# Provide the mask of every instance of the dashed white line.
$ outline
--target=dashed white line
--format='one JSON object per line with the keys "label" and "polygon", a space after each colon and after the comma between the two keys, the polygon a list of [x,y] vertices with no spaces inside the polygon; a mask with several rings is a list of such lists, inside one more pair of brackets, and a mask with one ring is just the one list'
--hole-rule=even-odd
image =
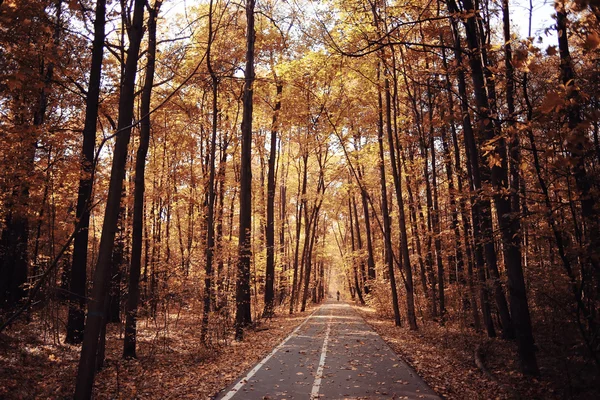
{"label": "dashed white line", "polygon": [[322,348],[321,353],[319,364],[313,385],[311,393],[311,399],[319,399],[319,391],[323,375],[325,360],[326,359],[327,347],[328,342],[331,328],[331,323],[332,321],[330,317],[327,326],[325,336]]}
{"label": "dashed white line", "polygon": [[299,326],[294,329],[291,334],[287,337],[276,347],[262,360],[251,370],[248,373],[248,374],[238,381],[234,387],[226,394],[220,400],[228,400],[232,398],[264,365],[267,361],[281,349],[307,322],[320,307],[312,312]]}

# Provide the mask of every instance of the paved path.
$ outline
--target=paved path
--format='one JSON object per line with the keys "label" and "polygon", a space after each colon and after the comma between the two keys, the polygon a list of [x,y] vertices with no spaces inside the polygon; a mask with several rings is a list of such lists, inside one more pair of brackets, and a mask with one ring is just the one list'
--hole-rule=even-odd
{"label": "paved path", "polygon": [[330,302],[321,306],[309,317],[269,355],[237,382],[220,393],[218,398],[222,400],[237,399],[241,400],[268,399],[346,399],[350,400],[387,398],[392,399],[440,399],[423,381],[416,372],[398,357],[376,332],[370,328],[350,305],[342,303]]}

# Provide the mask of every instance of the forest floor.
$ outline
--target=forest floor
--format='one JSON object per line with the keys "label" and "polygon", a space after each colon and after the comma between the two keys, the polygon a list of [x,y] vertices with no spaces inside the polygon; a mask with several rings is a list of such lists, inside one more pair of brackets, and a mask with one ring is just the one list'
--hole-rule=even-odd
{"label": "forest floor", "polygon": [[[443,326],[436,322],[428,321],[419,321],[419,331],[410,331],[408,327],[395,327],[393,318],[379,315],[374,308],[363,306],[354,307],[370,326],[410,365],[415,369],[427,384],[446,399],[600,399],[600,384],[586,371],[572,372],[572,376],[561,367],[557,354],[550,351],[538,351],[538,358],[541,374],[539,379],[525,377],[519,372],[516,360],[516,344],[496,338],[492,339],[477,334],[471,329],[462,329],[455,323],[447,323]],[[483,362],[491,377],[483,373],[475,363],[475,353],[478,346],[483,350]],[[539,340],[538,347],[548,347]]]}
{"label": "forest floor", "polygon": [[[253,328],[247,329],[244,342],[236,342],[231,339],[231,331],[217,321],[213,321],[214,326],[212,340],[214,344],[209,350],[200,343],[200,324],[201,314],[184,313],[163,315],[156,320],[141,320],[138,338],[138,359],[126,360],[121,358],[123,329],[121,324],[109,324],[108,329],[105,367],[95,376],[94,399],[210,399],[265,356],[313,311],[310,306],[305,312],[291,316],[282,309],[272,319],[262,320]],[[19,322],[0,335],[0,399],[72,399],[80,347],[61,343],[65,332],[48,329],[48,320],[34,319],[31,323]],[[59,313],[63,322],[65,315],[62,309]]]}

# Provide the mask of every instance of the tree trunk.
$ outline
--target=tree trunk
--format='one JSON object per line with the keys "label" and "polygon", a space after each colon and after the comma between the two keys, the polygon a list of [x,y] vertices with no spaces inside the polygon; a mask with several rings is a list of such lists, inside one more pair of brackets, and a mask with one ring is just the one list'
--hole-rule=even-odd
{"label": "tree trunk", "polygon": [[242,135],[240,190],[239,256],[238,260],[236,284],[236,319],[235,323],[236,333],[236,340],[243,340],[243,329],[252,322],[250,290],[250,268],[252,253],[251,249],[252,195],[252,167],[251,163],[252,145],[253,92],[253,85],[255,76],[254,69],[254,51],[255,39],[254,16],[255,0],[246,0],[246,17],[247,23],[245,80],[243,98],[243,114],[241,127]]}
{"label": "tree trunk", "polygon": [[586,168],[585,159],[590,147],[589,138],[585,130],[582,126],[581,103],[581,95],[578,89],[575,72],[573,68],[569,47],[568,22],[564,1],[562,4],[556,3],[557,9],[556,15],[560,58],[560,78],[567,92],[568,102],[566,109],[568,120],[568,131],[567,148],[573,165],[572,169],[578,191],[580,192],[581,216],[583,220],[583,243],[585,254],[585,270],[590,268],[597,285],[596,293],[593,293],[593,289],[587,289],[591,284],[584,287],[589,291],[588,296],[593,297],[598,300],[600,296],[600,226],[594,194]]}
{"label": "tree trunk", "polygon": [[299,202],[297,200],[296,227],[295,246],[294,255],[293,276],[291,297],[290,300],[290,314],[293,314],[295,305],[300,287],[298,280],[300,233],[301,233],[302,217],[303,208],[306,207],[306,203],[305,199],[307,183],[307,155],[302,155],[303,163],[302,181],[299,180],[298,185]]}
{"label": "tree trunk", "polygon": [[[397,291],[394,272],[394,264],[391,237],[391,226],[387,195],[387,184],[385,174],[385,166],[383,142],[384,129],[383,124],[383,104],[381,88],[378,88],[378,112],[379,116],[378,125],[379,168],[380,176],[381,192],[382,200],[381,198],[383,226],[383,230],[385,246],[385,257],[389,278],[392,297],[392,305],[394,312],[395,325],[400,327],[401,323]],[[377,70],[378,82],[380,82],[380,71],[381,65],[379,65]]]}
{"label": "tree trunk", "polygon": [[359,283],[358,269],[356,265],[356,258],[355,254],[356,250],[355,241],[354,225],[353,220],[353,212],[351,200],[349,198],[348,208],[349,212],[348,216],[349,224],[350,235],[352,255],[351,259],[353,272],[354,282],[354,287],[359,300],[362,306],[365,302],[362,293],[360,282]]}
{"label": "tree trunk", "polygon": [[[462,22],[465,28],[469,50],[469,62],[473,84],[474,97],[478,112],[479,128],[488,141],[495,137],[495,127],[490,114],[490,105],[486,92],[485,79],[480,52],[481,47],[477,31],[476,19],[474,15]],[[490,200],[484,199],[479,199],[479,211],[482,234],[486,241],[484,246],[487,268],[493,280],[494,290],[494,295],[502,323],[503,337],[507,339],[514,338],[514,331],[508,307],[500,279],[497,263],[497,256],[494,248],[493,231]],[[479,157],[475,138],[470,136],[471,132],[464,130],[465,136],[465,141],[469,147],[473,177],[475,191],[481,191],[482,182],[490,182],[498,188],[502,179],[501,175],[503,168],[496,166],[492,168],[491,175],[485,164],[479,165]],[[498,210],[498,204],[502,208],[504,204],[498,190],[494,195],[498,215],[505,215],[505,210]],[[476,11],[471,0],[462,0],[465,10]],[[458,9],[453,0],[448,0],[451,13]],[[499,145],[494,152],[501,157],[502,149]]]}
{"label": "tree trunk", "polygon": [[92,176],[94,165],[94,153],[96,134],[102,63],[103,57],[105,29],[105,16],[106,0],[98,0],[96,5],[90,74],[90,78],[86,100],[86,110],[83,134],[82,162],[77,201],[76,217],[79,222],[80,227],[74,238],[73,255],[70,277],[70,299],[66,339],[66,343],[77,344],[82,342],[83,336],[85,313],[87,254],[90,214],[90,200],[93,185]]}
{"label": "tree trunk", "polygon": [[433,120],[433,113],[434,105],[432,97],[432,89],[428,84],[427,93],[428,91],[429,136],[429,144],[431,156],[431,160],[432,180],[431,179],[433,208],[430,210],[434,237],[434,243],[436,256],[437,274],[439,309],[440,315],[443,321],[445,311],[444,278],[444,271],[441,246],[441,233],[439,217],[439,207],[437,181],[437,173],[435,143]]}
{"label": "tree trunk", "polygon": [[216,154],[218,123],[218,99],[219,79],[213,68],[211,55],[212,47],[215,37],[215,29],[213,19],[213,1],[209,1],[208,28],[208,43],[206,55],[207,68],[211,77],[212,97],[212,120],[209,155],[209,174],[207,196],[206,235],[206,245],[205,254],[206,258],[204,284],[205,282],[203,305],[203,314],[201,328],[201,341],[206,344],[208,329],[209,317],[213,300],[213,267],[215,240],[215,202],[216,194],[215,189],[216,159]]}
{"label": "tree trunk", "polygon": [[417,213],[411,185],[410,175],[407,168],[404,155],[401,148],[397,150],[402,164],[407,183],[406,188],[407,186],[411,224],[411,231],[413,235],[416,246],[416,249],[419,262],[419,275],[424,296],[426,300],[428,297],[427,284],[424,260],[423,261],[421,241],[417,224]]}
{"label": "tree trunk", "polygon": [[111,257],[119,211],[126,164],[127,152],[130,137],[133,112],[135,82],[140,45],[143,33],[144,0],[135,0],[134,7],[133,19],[129,32],[129,43],[123,84],[119,101],[119,114],[116,140],[111,171],[107,203],[105,213],[99,252],[99,256],[94,276],[94,283],[89,303],[83,343],[77,377],[77,383],[74,398],[78,400],[90,399],[91,395],[95,372],[95,361],[101,327],[105,314],[105,302],[109,280]]}
{"label": "tree trunk", "polygon": [[278,114],[281,107],[281,96],[283,87],[281,83],[277,83],[276,88],[276,102],[272,122],[270,146],[270,151],[268,165],[267,199],[266,244],[267,255],[266,264],[266,271],[265,292],[263,316],[267,317],[272,315],[274,310],[274,301],[275,297],[274,288],[275,266],[275,221],[274,214],[276,182],[275,170],[276,166],[278,123]]}
{"label": "tree trunk", "polygon": [[[396,147],[394,144],[394,136],[397,137],[397,126],[395,122],[396,117],[392,122],[392,110],[389,78],[385,77],[386,116],[386,122],[389,152],[397,203],[398,203],[398,214],[400,234],[400,249],[402,261],[402,265],[404,269],[404,284],[406,292],[407,310],[407,319],[411,330],[417,330],[416,316],[414,302],[414,292],[412,270],[408,248],[408,237],[407,233],[402,184],[398,164],[396,160]],[[397,94],[396,86],[396,80],[394,75],[394,98]],[[395,128],[395,136],[393,128]],[[394,117],[396,116],[394,111]]]}
{"label": "tree trunk", "polygon": [[[361,185],[361,198],[363,209],[365,227],[367,250],[367,264],[368,278],[372,280],[376,279],[375,262],[374,260],[373,249],[372,233],[370,219],[370,214],[368,202],[368,195],[363,185]],[[359,179],[362,180],[362,174],[360,166],[357,169]]]}
{"label": "tree trunk", "polygon": [[134,190],[133,222],[132,237],[132,248],[127,305],[123,354],[123,358],[136,358],[137,325],[137,314],[140,295],[140,286],[139,288],[144,222],[145,163],[150,141],[150,111],[151,97],[154,78],[156,46],[156,32],[157,18],[162,2],[157,0],[152,8],[149,8],[148,25],[148,48],[144,87],[142,92],[141,105],[140,141],[136,156]]}
{"label": "tree trunk", "polygon": [[[511,142],[511,187],[512,195],[510,199],[502,195],[495,196],[498,219],[502,232],[504,255],[507,270],[510,301],[510,309],[516,335],[519,355],[522,371],[528,375],[538,375],[539,371],[535,351],[534,337],[533,336],[522,263],[521,249],[522,239],[520,218],[519,187],[519,166],[520,158],[517,132],[511,131],[513,138]],[[513,118],[515,113],[514,104],[514,71],[512,63],[512,57],[509,8],[508,0],[503,0],[503,22],[506,76],[506,97],[508,110],[509,126],[514,130]],[[504,172],[502,186],[496,189],[501,190],[507,186],[506,170]]]}
{"label": "tree trunk", "polygon": [[433,262],[433,243],[434,229],[433,231],[434,220],[433,216],[434,212],[429,170],[428,151],[428,147],[425,142],[425,138],[420,138],[420,142],[423,161],[423,178],[425,182],[425,188],[427,212],[427,227],[426,250],[426,261],[431,293],[430,305],[431,309],[431,316],[435,318],[438,314],[437,304],[436,279]]}
{"label": "tree trunk", "polygon": [[354,218],[354,224],[356,232],[357,247],[359,254],[358,258],[360,267],[360,276],[363,286],[365,294],[368,294],[370,289],[367,282],[368,278],[363,255],[363,244],[361,231],[359,222],[358,215],[357,207],[355,199],[353,195],[351,195],[351,200]]}
{"label": "tree trunk", "polygon": [[[474,195],[471,196],[471,209],[474,244],[474,252],[477,269],[478,278],[480,282],[480,296],[484,323],[489,337],[495,337],[496,335],[491,315],[489,300],[489,295],[486,282],[485,270],[484,247],[484,235],[480,221],[480,204]],[[457,72],[461,111],[463,116],[462,121],[468,177],[471,189],[476,192],[481,187],[479,173],[479,164],[473,129],[470,114],[464,69],[460,67]],[[454,51],[457,65],[462,66],[462,53],[460,37],[457,20],[452,19],[451,22],[454,40]],[[456,3],[449,1],[449,12],[456,10]],[[468,216],[464,213],[464,223],[468,224]],[[493,241],[491,248],[493,251]],[[464,228],[468,231],[467,227]]]}

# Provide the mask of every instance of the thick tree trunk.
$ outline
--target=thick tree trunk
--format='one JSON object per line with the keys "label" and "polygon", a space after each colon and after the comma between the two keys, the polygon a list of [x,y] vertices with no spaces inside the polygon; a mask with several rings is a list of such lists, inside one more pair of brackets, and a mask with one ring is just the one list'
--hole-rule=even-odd
{"label": "thick tree trunk", "polygon": [[95,372],[95,360],[100,332],[105,314],[105,303],[109,281],[111,256],[120,206],[121,195],[126,164],[127,152],[130,137],[133,112],[135,82],[140,45],[143,33],[144,0],[135,0],[134,7],[133,20],[130,28],[129,43],[123,84],[119,101],[119,114],[117,132],[117,137],[115,145],[106,207],[99,252],[99,256],[94,276],[94,284],[88,306],[88,311],[81,355],[79,363],[76,388],[74,398],[78,400],[90,399],[91,395]]}
{"label": "thick tree trunk", "polygon": [[[469,61],[479,122],[479,129],[487,140],[494,139],[496,128],[490,114],[490,105],[486,92],[485,79],[480,51],[481,47],[478,35],[476,19],[474,15],[463,21],[466,33],[469,50]],[[486,239],[484,246],[487,267],[493,281],[494,295],[502,323],[503,337],[509,339],[514,338],[514,330],[506,299],[501,282],[497,264],[497,256],[494,246],[491,212],[491,205],[488,199],[478,199],[481,231]],[[502,171],[506,174],[505,166],[493,166],[491,173],[485,164],[479,165],[479,157],[475,138],[465,129],[465,141],[469,147],[474,186],[475,191],[481,191],[482,182],[491,182],[498,190],[502,180]],[[506,214],[506,210],[502,209],[505,205],[499,191],[496,189],[494,197],[497,213],[500,217]],[[465,10],[475,11],[472,0],[462,0]],[[504,141],[499,139],[499,144],[494,153],[502,158],[503,149],[501,145]],[[448,0],[450,11],[458,9],[453,0]],[[497,210],[499,205],[502,210]]]}
{"label": "thick tree trunk", "polygon": [[[496,137],[496,127],[490,114],[490,103],[486,93],[485,76],[482,63],[480,41],[477,33],[476,18],[472,16],[463,22],[465,27],[469,49],[469,61],[479,122],[479,131],[484,135],[478,139],[481,144],[484,138],[490,141]],[[502,323],[503,338],[512,339],[515,335],[513,326],[497,265],[497,256],[494,246],[490,200],[484,199],[480,202],[482,232],[488,240],[484,246],[487,266],[494,285],[494,295]],[[504,216],[510,213],[510,206],[500,193],[500,187],[506,180],[506,169],[505,148],[503,139],[498,140],[494,154],[501,159],[501,166],[494,165],[490,170],[486,166],[485,162],[479,167],[477,146],[474,138],[469,138],[475,187],[477,191],[481,190],[483,182],[490,182],[495,189],[494,197],[499,224],[503,224]],[[462,0],[466,10],[475,10],[471,0]],[[501,226],[501,230],[505,233],[506,229]]]}
{"label": "thick tree trunk", "polygon": [[69,281],[70,297],[66,339],[66,343],[77,344],[82,342],[83,336],[85,313],[87,254],[90,214],[90,201],[93,183],[92,178],[98,110],[105,30],[105,16],[106,0],[97,0],[96,5],[90,74],[86,103],[86,110],[83,134],[82,162],[77,201],[76,217],[79,222],[80,227],[74,238],[73,255]]}

